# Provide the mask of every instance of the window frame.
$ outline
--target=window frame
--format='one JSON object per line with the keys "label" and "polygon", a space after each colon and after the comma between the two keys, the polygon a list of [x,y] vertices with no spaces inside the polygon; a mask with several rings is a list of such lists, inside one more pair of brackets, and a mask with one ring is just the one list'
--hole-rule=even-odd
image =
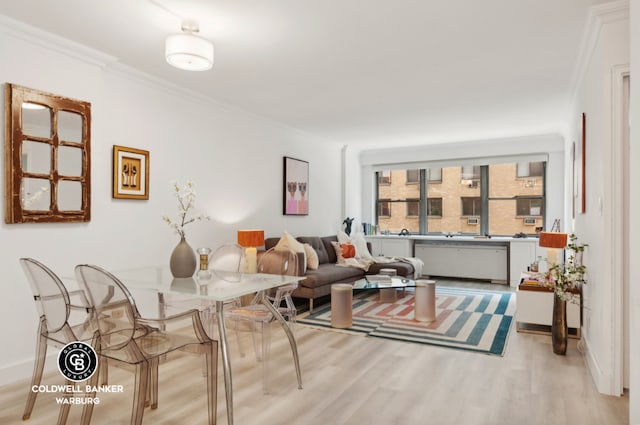
{"label": "window frame", "polygon": [[[480,165],[466,166],[468,171],[473,166],[474,176],[463,175],[463,166],[454,165],[445,168],[460,167],[460,180],[464,177],[470,177],[474,179],[470,188],[477,188],[479,195],[475,196],[462,196],[466,194],[478,193],[465,188],[459,196],[460,202],[459,218],[478,217],[480,222],[478,234],[489,234],[490,222],[490,201],[502,199],[507,200],[517,198],[515,197],[501,198],[489,197],[490,186],[489,181],[490,165]],[[430,183],[445,184],[452,178],[447,174],[449,180],[445,179],[443,168],[439,168],[441,181],[432,181],[428,179],[430,167],[420,168],[420,196],[419,203],[420,207],[418,219],[419,225],[419,235],[440,235],[447,230],[429,231],[429,219],[447,218],[444,211],[447,204],[440,191],[444,189],[439,186],[434,199],[428,196]],[[379,218],[389,219],[393,217],[392,204],[401,202],[405,203],[414,202],[416,198],[394,199],[394,193],[390,194],[386,188],[385,198],[377,198],[380,194],[380,186],[388,186],[384,183],[380,184],[379,176],[382,171],[375,171],[376,192],[374,196],[375,208],[375,223],[381,225]],[[541,199],[541,215],[515,215],[514,218],[531,217],[538,217],[545,223],[546,207],[546,188],[547,180],[546,175],[547,161],[536,161],[542,163],[542,176],[537,178],[542,180],[542,195],[516,195],[521,198]],[[442,216],[429,215],[429,200],[441,198],[441,204]],[[465,198],[473,198],[472,210],[465,212],[463,203]],[[381,202],[385,203],[384,207],[390,215],[380,215]],[[513,233],[491,233],[495,236],[511,236]],[[515,164],[517,174],[517,161],[510,161],[503,164]],[[389,185],[392,181],[392,170],[389,170]],[[410,216],[406,213],[405,218],[416,218],[416,216]],[[446,210],[451,213],[452,204]],[[430,223],[434,226],[442,221]],[[477,173],[478,169],[480,173],[478,177]],[[503,162],[496,162],[497,165]]]}
{"label": "window frame", "polygon": [[[443,198],[441,197],[429,197],[431,198],[427,198],[427,218],[441,218],[444,216],[443,209]],[[432,214],[431,201],[439,201],[440,205],[439,204],[440,214]]]}
{"label": "window frame", "polygon": [[[420,215],[420,199],[418,198],[407,198],[405,202],[406,204],[406,217],[408,218],[412,218],[419,217]],[[417,204],[416,206],[417,214],[410,214],[410,210],[409,205],[412,204]]]}

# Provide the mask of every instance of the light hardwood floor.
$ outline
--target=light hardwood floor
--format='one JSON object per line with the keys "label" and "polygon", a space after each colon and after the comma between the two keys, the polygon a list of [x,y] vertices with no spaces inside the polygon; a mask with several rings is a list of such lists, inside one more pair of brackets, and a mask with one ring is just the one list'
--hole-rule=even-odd
{"label": "light hardwood floor", "polygon": [[[232,359],[236,424],[371,425],[563,425],[628,425],[628,398],[605,396],[597,393],[575,339],[570,339],[566,357],[552,354],[550,337],[516,332],[512,325],[505,356],[501,357],[361,336],[297,325],[296,330],[303,376],[304,390],[298,390],[287,340],[282,331],[274,327],[272,334],[272,391],[264,396],[261,390],[261,371],[252,351],[244,357],[239,356],[233,331],[229,334]],[[201,374],[201,362],[195,357],[185,356],[160,368],[160,397],[158,410],[145,410],[144,423],[157,425],[180,424],[205,424],[207,420],[204,379]],[[29,381],[0,386],[0,424],[16,424],[47,425],[55,423],[58,410],[53,394],[40,394],[31,419],[24,423],[21,419]],[[94,412],[92,425],[129,424],[133,379],[129,373],[114,368],[110,373],[110,383],[125,384],[125,394],[102,394]],[[221,369],[218,374],[218,424],[227,424]],[[44,384],[62,384],[59,373],[45,375]],[[74,406],[68,424],[79,423],[80,406]],[[251,348],[250,336],[243,335],[244,347]],[[509,290],[506,286],[491,288]]]}

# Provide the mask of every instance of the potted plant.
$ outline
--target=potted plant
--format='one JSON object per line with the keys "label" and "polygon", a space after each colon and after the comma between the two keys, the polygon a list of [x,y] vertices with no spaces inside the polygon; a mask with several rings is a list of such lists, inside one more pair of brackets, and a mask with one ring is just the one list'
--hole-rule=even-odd
{"label": "potted plant", "polygon": [[545,274],[543,279],[545,286],[550,287],[554,293],[554,297],[552,327],[552,343],[554,353],[562,355],[566,354],[568,332],[566,314],[566,305],[567,301],[576,303],[580,302],[582,286],[587,283],[585,277],[587,269],[582,261],[584,251],[588,244],[578,243],[578,237],[574,234],[569,235],[569,242],[566,248],[569,253],[566,261],[561,264],[553,264]]}

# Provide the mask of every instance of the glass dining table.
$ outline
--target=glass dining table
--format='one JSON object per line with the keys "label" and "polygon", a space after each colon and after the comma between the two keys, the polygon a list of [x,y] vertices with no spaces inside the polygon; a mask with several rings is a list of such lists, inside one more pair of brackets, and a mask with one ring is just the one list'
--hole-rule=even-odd
{"label": "glass dining table", "polygon": [[255,273],[253,274],[211,270],[208,277],[201,279],[196,276],[192,278],[173,278],[168,267],[160,266],[155,267],[151,266],[125,270],[113,271],[114,275],[120,279],[129,289],[153,291],[158,294],[158,299],[161,303],[165,294],[173,294],[190,298],[196,298],[215,302],[217,323],[219,334],[219,342],[223,364],[227,415],[228,424],[233,425],[233,396],[232,377],[224,315],[224,303],[246,295],[258,293],[260,301],[273,315],[280,324],[288,338],[293,356],[299,389],[303,388],[297,346],[294,335],[283,317],[267,298],[266,291],[272,288],[297,282],[305,277]]}

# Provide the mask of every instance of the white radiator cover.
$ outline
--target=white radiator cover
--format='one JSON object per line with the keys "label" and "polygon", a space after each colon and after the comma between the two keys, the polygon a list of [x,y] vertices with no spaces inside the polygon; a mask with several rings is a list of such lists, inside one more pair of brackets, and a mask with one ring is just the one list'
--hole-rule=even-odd
{"label": "white radiator cover", "polygon": [[508,246],[494,245],[487,245],[456,243],[416,243],[415,248],[415,256],[423,260],[424,264],[423,274],[435,276],[467,278],[483,279],[506,282],[508,278]]}

